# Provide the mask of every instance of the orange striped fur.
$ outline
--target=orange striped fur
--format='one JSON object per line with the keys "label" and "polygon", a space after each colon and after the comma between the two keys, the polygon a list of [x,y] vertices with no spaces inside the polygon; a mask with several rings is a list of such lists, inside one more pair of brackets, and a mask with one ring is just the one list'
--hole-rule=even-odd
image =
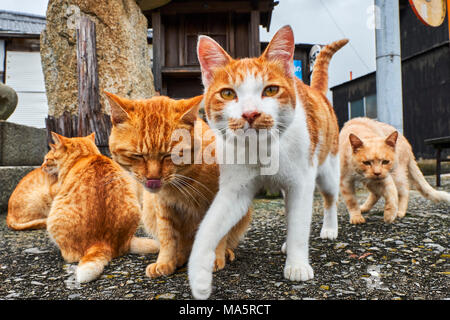
{"label": "orange striped fur", "polygon": [[[105,265],[113,258],[124,254],[130,251],[130,245],[139,222],[141,213],[135,184],[131,178],[121,167],[106,156],[101,155],[95,144],[94,134],[87,137],[77,138],[68,138],[52,133],[55,144],[51,145],[58,170],[59,187],[47,219],[47,229],[50,237],[58,246],[64,259],[70,263],[79,261],[77,272],[77,281],[82,282],[87,282],[95,279],[100,275]],[[153,239],[147,239],[148,252],[157,252],[159,246]]]}
{"label": "orange striped fur", "polygon": [[[199,96],[190,99],[174,100],[164,96],[157,96],[144,100],[130,100],[105,92],[111,105],[111,117],[113,125],[109,142],[111,152],[114,160],[131,173],[135,179],[145,186],[147,180],[159,180],[162,186],[156,191],[146,188],[144,195],[144,204],[143,221],[147,231],[159,239],[160,251],[156,262],[149,265],[146,270],[146,275],[153,278],[173,273],[176,268],[185,264],[189,256],[196,231],[209,206],[218,190],[219,172],[217,164],[208,164],[203,161],[199,164],[174,164],[171,158],[171,153],[182,141],[171,139],[173,133],[180,129],[186,130],[190,141],[201,139],[201,154],[207,148],[214,148],[214,135],[206,136],[209,129],[206,123],[197,117],[198,109],[203,97]],[[222,240],[216,250],[215,269],[221,269],[225,266],[226,256],[231,262],[234,258],[233,249],[237,247],[240,238],[246,230],[251,218],[251,210]],[[195,157],[193,148],[191,148],[191,160]]]}
{"label": "orange striped fur", "polygon": [[311,83],[311,87],[325,94],[328,89],[328,69],[331,59],[335,53],[350,41],[347,39],[343,39],[334,42],[328,45],[321,49],[314,65],[314,70],[312,76]]}
{"label": "orange striped fur", "polygon": [[51,150],[46,156],[43,166],[35,169],[23,177],[14,190],[9,199],[8,204],[8,211],[6,221],[8,227],[14,230],[19,230],[40,229],[46,227],[46,222],[50,207],[56,192],[57,184],[57,174],[45,172],[48,165],[48,159],[52,157],[53,151]]}
{"label": "orange striped fur", "polygon": [[[350,223],[355,224],[365,223],[365,219],[362,214],[369,211],[382,196],[385,200],[384,219],[385,223],[392,223],[397,217],[402,218],[406,215],[408,204],[410,186],[411,182],[425,198],[436,202],[441,201],[450,203],[450,193],[433,189],[426,180],[417,165],[411,146],[404,135],[400,134],[393,126],[368,118],[361,117],[352,119],[346,122],[340,133],[340,162],[341,170],[340,189],[350,215]],[[358,180],[362,181],[369,191],[369,198],[360,206],[355,195],[355,182]]]}

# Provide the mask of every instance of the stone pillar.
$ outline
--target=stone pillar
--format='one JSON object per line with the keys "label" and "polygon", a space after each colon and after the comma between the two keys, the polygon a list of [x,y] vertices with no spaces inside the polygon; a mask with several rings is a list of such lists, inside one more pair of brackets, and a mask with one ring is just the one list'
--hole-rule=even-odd
{"label": "stone pillar", "polygon": [[153,77],[151,71],[149,48],[147,42],[147,20],[134,0],[110,0],[106,1],[90,0],[50,0],[47,9],[47,25],[41,36],[41,57],[49,109],[49,117],[60,118],[64,113],[76,116],[78,109],[77,61],[76,46],[76,29],[80,16],[87,16],[96,23],[97,54],[100,100],[103,112],[109,115],[109,105],[102,94],[104,90],[130,98],[148,98],[154,95]]}

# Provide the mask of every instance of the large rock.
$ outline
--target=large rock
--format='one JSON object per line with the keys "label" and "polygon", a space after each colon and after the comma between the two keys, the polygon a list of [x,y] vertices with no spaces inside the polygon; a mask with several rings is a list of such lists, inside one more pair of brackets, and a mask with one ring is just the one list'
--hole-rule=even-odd
{"label": "large rock", "polygon": [[12,113],[14,112],[17,106],[18,101],[18,97],[16,91],[12,88],[0,82],[0,120],[7,120]]}
{"label": "large rock", "polygon": [[46,130],[17,124],[4,121],[0,121],[0,166],[37,166],[42,164],[44,157],[48,150],[47,145]]}
{"label": "large rock", "polygon": [[[150,57],[147,41],[148,22],[134,0],[110,0],[106,1],[88,0],[50,0],[48,4],[46,29],[41,33],[41,57],[45,80],[49,111],[49,115],[59,117],[65,110],[76,115],[78,108],[77,98],[78,94],[76,42],[76,25],[81,15],[87,16],[96,23],[96,34],[100,92],[107,90],[131,98],[148,98],[154,95],[153,77],[151,71]],[[109,106],[101,93],[101,103],[105,113],[109,113]]]}

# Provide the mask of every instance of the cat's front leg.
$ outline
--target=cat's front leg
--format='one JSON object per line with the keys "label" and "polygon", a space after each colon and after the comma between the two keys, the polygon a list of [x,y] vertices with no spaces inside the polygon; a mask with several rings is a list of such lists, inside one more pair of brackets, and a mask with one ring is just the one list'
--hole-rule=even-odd
{"label": "cat's front leg", "polygon": [[385,199],[384,218],[385,223],[392,223],[396,219],[398,210],[398,192],[395,184],[392,178],[392,176],[388,176],[384,181],[384,188],[383,195]]}
{"label": "cat's front leg", "polygon": [[315,179],[313,172],[309,172],[300,178],[297,185],[291,187],[286,189],[286,206],[288,226],[287,227],[287,240],[285,248],[287,255],[284,271],[284,278],[294,281],[306,281],[312,279],[314,276],[313,270],[309,263],[309,243],[310,229],[312,214],[313,197],[315,185]]}
{"label": "cat's front leg", "polygon": [[175,213],[171,211],[172,209],[161,204],[161,209],[156,218],[157,237],[160,243],[160,251],[156,262],[148,265],[146,269],[146,276],[153,278],[172,274],[175,271],[177,263],[177,246],[180,239],[179,232],[175,229],[171,218]]}
{"label": "cat's front leg", "polygon": [[360,207],[357,200],[355,196],[355,181],[351,178],[341,175],[340,189],[342,196],[344,200],[350,216],[350,224],[361,224],[366,222],[364,218],[361,213]]}
{"label": "cat's front leg", "polygon": [[380,197],[380,195],[370,191],[369,189],[369,195],[365,202],[360,207],[361,213],[365,213],[370,211],[373,206],[377,203]]}
{"label": "cat's front leg", "polygon": [[[191,290],[195,299],[206,299],[211,295],[212,275],[215,259],[215,251],[220,241],[230,230],[246,213],[250,205],[254,195],[253,188],[243,186],[238,189],[232,186],[230,187],[225,185],[221,187],[209,209],[201,223],[194,242],[188,264],[188,273]],[[232,183],[235,186],[239,184]]]}

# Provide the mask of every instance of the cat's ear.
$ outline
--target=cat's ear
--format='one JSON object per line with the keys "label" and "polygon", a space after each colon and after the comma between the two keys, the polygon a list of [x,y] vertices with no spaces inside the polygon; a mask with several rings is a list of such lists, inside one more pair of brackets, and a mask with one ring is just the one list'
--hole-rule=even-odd
{"label": "cat's ear", "polygon": [[51,130],[52,139],[54,143],[55,144],[50,144],[50,147],[58,148],[59,147],[62,145],[65,138],[65,137],[62,136],[52,131]]}
{"label": "cat's ear", "polygon": [[52,151],[55,151],[56,149],[56,145],[52,143],[50,143],[49,146]]}
{"label": "cat's ear", "polygon": [[87,137],[93,141],[95,144],[95,132],[92,132],[91,134],[87,136]]}
{"label": "cat's ear", "polygon": [[104,91],[111,108],[111,121],[113,125],[116,125],[124,122],[128,120],[129,119],[129,115],[128,114],[124,109],[123,104],[120,97],[106,91]]}
{"label": "cat's ear", "polygon": [[394,131],[385,139],[385,143],[389,146],[395,149],[396,144],[398,136],[398,131]]}
{"label": "cat's ear", "polygon": [[288,24],[280,29],[276,33],[261,56],[261,57],[267,61],[278,61],[283,64],[283,67],[287,75],[292,77],[294,74],[293,58],[295,49],[294,36],[292,29]]}
{"label": "cat's ear", "polygon": [[201,104],[203,100],[203,96],[198,96],[191,99],[187,100],[186,106],[187,110],[181,117],[181,121],[185,123],[193,126],[198,117],[198,113],[201,106]]}
{"label": "cat's ear", "polygon": [[357,137],[357,136],[352,133],[350,133],[349,138],[351,146],[352,146],[353,152],[355,152],[360,148],[363,146],[363,141]]}
{"label": "cat's ear", "polygon": [[229,63],[232,59],[218,43],[210,37],[201,35],[198,39],[197,47],[197,51],[198,59],[200,63],[202,74],[202,81],[205,87],[208,87],[212,80],[214,71],[217,68],[223,67]]}

